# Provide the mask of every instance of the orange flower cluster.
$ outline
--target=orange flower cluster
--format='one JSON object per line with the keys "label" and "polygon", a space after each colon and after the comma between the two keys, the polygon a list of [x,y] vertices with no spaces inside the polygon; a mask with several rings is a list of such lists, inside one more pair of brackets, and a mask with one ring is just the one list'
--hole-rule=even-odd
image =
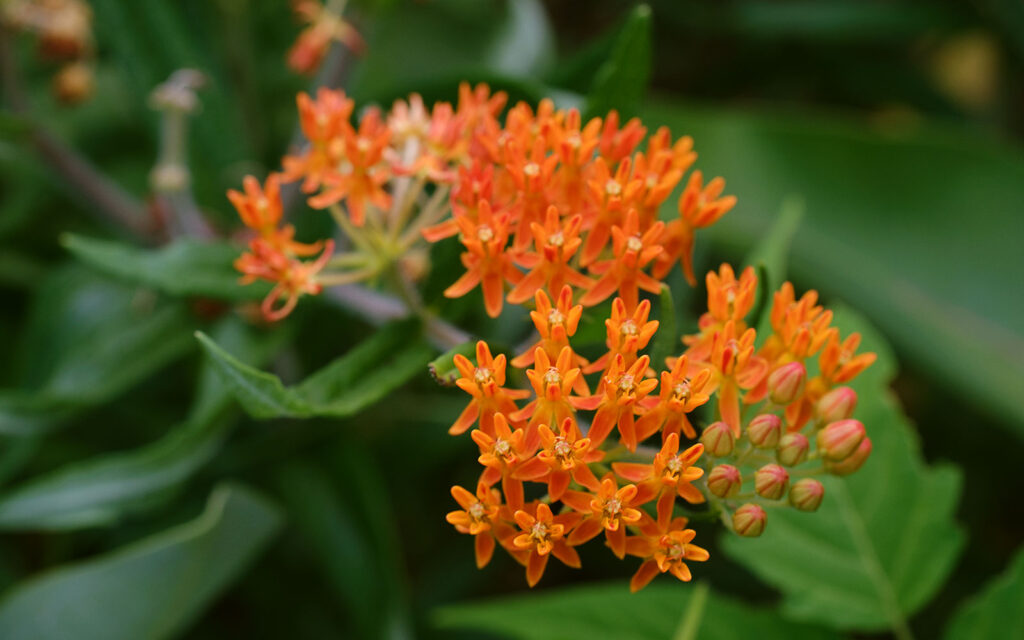
{"label": "orange flower cluster", "polygon": [[345,2],[333,2],[335,6],[327,7],[318,0],[293,0],[292,4],[295,14],[308,25],[300,34],[288,54],[288,63],[291,68],[300,73],[313,73],[319,68],[332,43],[338,41],[355,53],[362,53],[365,49],[365,43],[359,33],[347,22],[342,19]]}
{"label": "orange flower cluster", "polygon": [[[606,353],[590,364],[571,345],[584,308],[566,283],[554,304],[543,289],[537,289],[531,316],[540,338],[511,363],[524,371],[532,390],[508,388],[505,355],[494,356],[484,341],[476,343],[476,363],[461,355],[454,356],[458,386],[472,398],[449,432],[455,435],[471,430],[483,468],[474,494],[456,485],[451,491],[462,509],[447,515],[458,531],[476,536],[477,566],[485,566],[498,545],[525,566],[531,587],[540,579],[550,554],[571,567],[580,566],[575,547],[602,534],[616,557],[635,556],[642,560],[630,588],[639,590],[660,572],[690,580],[689,562],[708,560],[708,552],[692,543],[695,533],[677,513],[679,502],[708,508],[741,535],[759,536],[767,523],[763,506],[787,499],[794,508],[812,511],[821,503],[824,490],[814,473],[850,474],[862,465],[871,449],[862,424],[851,419],[857,395],[845,384],[874,361],[874,354],[856,354],[858,334],[842,339],[812,290],[797,300],[788,282],[775,295],[770,314],[772,333],[760,341],[745,320],[755,302],[758,278],[750,267],[737,278],[729,264],[707,275],[708,311],[700,319],[698,332],[683,339],[687,349],[656,376],[648,356],[642,354],[660,325],[649,318],[651,304],[645,299],[630,310],[623,298],[615,298],[607,324]],[[680,444],[699,437],[690,414],[704,405],[715,414],[695,444]],[[790,487],[788,468],[806,464],[819,467],[801,470],[806,477]],[[816,356],[819,375],[807,381],[806,362]],[[744,473],[754,479],[750,490],[743,493]],[[642,444],[659,434],[659,449]],[[804,432],[810,428],[817,437],[813,444]],[[591,384],[585,376],[601,373]]]}

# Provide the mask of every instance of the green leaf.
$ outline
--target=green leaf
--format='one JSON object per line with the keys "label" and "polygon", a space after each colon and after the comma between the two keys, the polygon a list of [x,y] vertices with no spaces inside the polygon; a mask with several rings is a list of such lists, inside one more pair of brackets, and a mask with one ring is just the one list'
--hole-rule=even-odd
{"label": "green leaf", "polygon": [[[626,581],[608,584],[547,590],[541,593],[500,598],[444,607],[434,612],[434,625],[444,630],[465,629],[484,631],[519,640],[592,640],[596,638],[614,638],[618,640],[663,640],[671,637],[680,626],[697,589],[692,585],[656,583],[635,594],[631,594]],[[699,639],[704,640],[738,640],[748,638],[786,638],[790,640],[835,638],[825,630],[784,620],[769,609],[749,607],[723,596],[710,594],[699,622]]]}
{"label": "green leaf", "polygon": [[619,110],[620,116],[629,117],[636,113],[646,92],[651,70],[651,9],[646,5],[642,4],[635,7],[627,18],[614,46],[610,57],[599,69],[588,94],[585,112],[588,117],[603,116],[613,109]]}
{"label": "green leaf", "polygon": [[787,260],[792,238],[805,211],[801,198],[793,196],[784,200],[779,214],[768,233],[753,247],[745,260],[745,265],[754,267],[759,276],[757,299],[751,314],[751,324],[756,327],[759,336],[766,336],[771,330],[769,318],[772,294],[786,281]]}
{"label": "green leaf", "polygon": [[1024,638],[1024,557],[1024,548],[1020,548],[1007,571],[987,586],[981,593],[958,609],[944,636],[945,640],[987,640],[993,638]]}
{"label": "green leaf", "polygon": [[28,328],[19,341],[25,363],[21,389],[0,391],[0,433],[19,436],[39,434],[57,426],[81,409],[102,404],[116,397],[191,349],[190,328],[191,318],[183,306],[159,300],[149,294],[96,279],[80,270],[62,269],[42,283],[29,315]]}
{"label": "green leaf", "polygon": [[[189,419],[159,440],[136,450],[105,455],[82,462],[76,462],[28,481],[0,497],[0,530],[68,530],[114,523],[131,513],[149,508],[169,495],[217,454],[232,422],[223,412],[231,400],[230,390],[217,378],[209,379],[205,371],[200,384],[202,399],[193,410]],[[256,360],[266,361],[268,343],[234,318],[228,318],[215,329],[215,336]],[[207,363],[205,369],[213,368]]]}
{"label": "green leaf", "polygon": [[738,206],[702,235],[739,254],[750,247],[770,228],[776,204],[793,193],[804,198],[807,213],[794,237],[789,261],[791,277],[826,294],[837,295],[869,316],[921,371],[931,372],[935,381],[973,402],[985,412],[1003,417],[1006,426],[1024,436],[1024,404],[1017,400],[1024,383],[1024,296],[1010,294],[1016,274],[1024,272],[1024,257],[1017,235],[1005,231],[1017,227],[1024,195],[1024,154],[1018,149],[968,130],[925,123],[893,129],[833,117],[744,112],[727,108],[701,109],[662,101],[645,108],[646,126],[669,125],[675,135],[692,134],[704,175],[726,177],[727,192],[738,196]]}
{"label": "green leaf", "polygon": [[250,490],[235,486],[221,486],[214,491],[203,514],[197,519],[96,558],[61,567],[18,585],[0,601],[0,637],[11,640],[68,637],[84,640],[127,640],[168,638],[184,630],[255,557],[279,527],[280,517],[275,507]]}
{"label": "green leaf", "polygon": [[671,290],[668,286],[663,284],[659,298],[660,304],[659,326],[651,347],[651,362],[654,367],[659,368],[664,366],[666,358],[673,356],[681,349],[677,325],[677,317],[676,308]]}
{"label": "green leaf", "polygon": [[342,417],[354,414],[385,396],[426,366],[432,351],[409,322],[399,322],[381,329],[373,336],[297,385],[286,388],[277,376],[254,368],[240,361],[199,331],[196,335],[216,369],[246,411],[255,418],[331,416]]}
{"label": "green leaf", "polygon": [[80,260],[99,271],[130,283],[146,286],[174,296],[199,296],[237,301],[260,299],[270,290],[265,283],[246,286],[239,284],[239,274],[232,263],[241,253],[238,248],[226,243],[202,242],[190,239],[180,239],[160,249],[143,249],[118,242],[94,239],[69,234],[62,237],[62,244]]}
{"label": "green leaf", "polygon": [[782,612],[794,619],[831,625],[838,628],[871,631],[894,629],[898,634],[907,628],[907,619],[931,599],[951,572],[966,540],[963,531],[953,520],[960,492],[961,477],[957,469],[947,465],[926,466],[919,450],[916,434],[889,388],[896,367],[894,357],[879,335],[862,319],[849,310],[839,310],[835,323],[845,336],[855,330],[863,334],[862,350],[878,353],[878,361],[854,381],[860,400],[855,416],[865,424],[874,447],[871,456],[858,472],[845,478],[824,477],[825,499],[817,513],[805,513],[790,509],[771,510],[764,535],[752,540],[728,534],[722,546],[728,555],[783,592]]}

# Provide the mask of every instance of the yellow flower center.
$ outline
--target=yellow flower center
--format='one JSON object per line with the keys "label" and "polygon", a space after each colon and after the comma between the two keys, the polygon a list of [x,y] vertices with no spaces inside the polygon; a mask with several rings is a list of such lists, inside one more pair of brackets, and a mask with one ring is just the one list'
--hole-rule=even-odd
{"label": "yellow flower center", "polygon": [[631,392],[634,388],[634,377],[629,374],[623,374],[619,380],[619,389],[623,392]]}
{"label": "yellow flower center", "polygon": [[474,374],[474,381],[479,385],[481,385],[491,381],[493,377],[492,372],[488,369],[480,367],[475,369]]}
{"label": "yellow flower center", "polygon": [[535,177],[539,175],[540,167],[536,162],[532,162],[525,165],[523,169],[524,174],[530,177]]}
{"label": "yellow flower center", "polygon": [[509,442],[503,439],[499,438],[495,442],[493,446],[493,450],[496,455],[503,457],[507,456],[511,450],[511,446]]}
{"label": "yellow flower center", "polygon": [[560,230],[548,237],[547,241],[548,245],[556,247],[560,247],[564,245],[565,239],[563,234]]}
{"label": "yellow flower center", "polygon": [[485,508],[480,502],[476,502],[469,507],[468,513],[473,520],[478,521],[482,520],[484,516],[485,512]]}
{"label": "yellow flower center", "polygon": [[477,236],[479,241],[484,243],[489,242],[494,238],[494,233],[492,229],[487,225],[480,225],[477,230]]}
{"label": "yellow flower center", "polygon": [[641,238],[638,236],[632,236],[626,241],[626,246],[629,251],[636,252],[640,252],[643,248],[643,244]]}
{"label": "yellow flower center", "polygon": [[562,324],[565,319],[564,315],[557,309],[551,309],[548,315],[548,320],[549,324]]}
{"label": "yellow flower center", "polygon": [[609,179],[605,185],[605,190],[607,195],[612,196],[616,196],[620,195],[622,191],[622,187],[617,181],[613,179]]}
{"label": "yellow flower center", "polygon": [[560,384],[562,380],[559,370],[555,367],[549,367],[547,371],[544,376],[544,380],[545,384]]}
{"label": "yellow flower center", "polygon": [[635,323],[631,320],[625,320],[620,326],[620,334],[627,336],[634,336],[638,335],[638,329]]}

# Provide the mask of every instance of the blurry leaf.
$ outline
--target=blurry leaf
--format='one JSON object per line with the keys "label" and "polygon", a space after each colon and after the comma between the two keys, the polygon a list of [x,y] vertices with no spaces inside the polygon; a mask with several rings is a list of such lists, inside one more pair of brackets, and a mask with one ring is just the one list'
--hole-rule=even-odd
{"label": "blurry leaf", "polygon": [[957,610],[944,636],[945,640],[987,640],[993,638],[1024,638],[1024,567],[1024,548],[1020,548],[1006,572],[990,583],[982,592]]}
{"label": "blurry leaf", "polygon": [[[310,559],[323,573],[337,593],[356,629],[356,636],[364,638],[385,637],[385,627],[395,624],[394,617],[381,610],[388,604],[388,581],[392,578],[386,574],[378,552],[365,525],[366,516],[345,502],[343,495],[339,495],[337,484],[321,470],[310,464],[302,465],[295,464],[287,467],[278,474],[278,482],[284,494],[289,514],[310,552]],[[343,485],[348,494],[354,493],[352,485]]]}
{"label": "blurry leaf", "polygon": [[650,356],[652,365],[657,370],[664,366],[666,358],[677,355],[681,348],[678,331],[676,308],[671,290],[668,286],[663,284],[660,292],[659,325],[651,346]]}
{"label": "blurry leaf", "polygon": [[104,273],[128,282],[150,287],[174,296],[201,296],[235,301],[258,300],[267,294],[269,287],[263,283],[246,286],[239,284],[239,274],[232,263],[241,254],[238,248],[226,243],[201,242],[190,239],[180,239],[160,249],[143,249],[117,242],[93,239],[69,234],[62,237],[62,244],[80,260]]}
{"label": "blurry leaf", "polygon": [[114,285],[74,269],[61,269],[53,276],[43,281],[38,289],[25,334],[19,342],[26,362],[22,389],[0,391],[0,434],[31,435],[52,428],[80,409],[101,404],[119,395],[190,349],[191,318],[183,307],[158,300],[152,294]]}
{"label": "blurry leaf", "polygon": [[783,592],[783,612],[794,619],[827,624],[836,628],[861,630],[906,629],[906,620],[931,599],[951,572],[966,540],[963,531],[953,520],[960,492],[960,474],[953,466],[924,464],[915,434],[888,386],[896,371],[894,356],[878,334],[852,311],[839,310],[835,322],[844,336],[855,330],[864,335],[860,351],[874,351],[879,359],[852,384],[860,396],[856,417],[864,423],[874,446],[871,456],[858,472],[845,478],[824,477],[825,499],[817,513],[805,513],[790,509],[771,510],[764,535],[753,540],[728,534],[722,546],[728,555]]}
{"label": "blurry leaf", "polygon": [[476,343],[473,341],[468,341],[449,350],[436,358],[428,364],[428,370],[430,374],[439,385],[446,386],[454,386],[455,382],[460,376],[458,371],[454,364],[454,355],[461,355],[473,359],[475,352],[475,347]]}
{"label": "blurry leaf", "polygon": [[836,119],[741,113],[736,110],[683,108],[663,102],[645,110],[648,127],[668,124],[675,135],[692,134],[705,175],[722,175],[740,203],[706,234],[737,253],[755,244],[775,216],[775,205],[796,192],[805,200],[807,213],[794,236],[789,264],[791,277],[825,293],[838,295],[870,317],[916,365],[943,384],[1024,435],[1024,404],[1016,400],[1024,384],[1024,296],[1012,295],[1024,266],[1018,235],[1006,232],[1019,224],[1020,203],[1024,201],[1024,153],[968,131],[913,123],[877,129]]}
{"label": "blurry leaf", "polygon": [[[0,530],[65,530],[115,523],[129,513],[148,507],[165,497],[207,463],[218,451],[227,434],[230,421],[223,411],[230,403],[230,391],[218,378],[208,379],[210,374],[201,377],[201,390],[210,385],[202,404],[193,410],[191,418],[156,442],[132,451],[115,453],[72,464],[28,481],[4,494],[0,500]],[[234,318],[228,318],[217,327],[214,336],[256,361],[265,361],[268,354],[265,340],[261,340]],[[203,367],[208,370],[212,366],[207,362]]]}
{"label": "blurry leaf", "polygon": [[221,486],[214,491],[203,514],[194,520],[96,558],[58,568],[27,581],[9,591],[0,603],[0,637],[10,640],[71,637],[81,640],[128,640],[168,638],[186,629],[216,596],[240,574],[277,530],[281,519],[275,507],[251,490],[236,486]]}
{"label": "blurry leaf", "polygon": [[552,30],[543,5],[539,0],[512,0],[507,3],[508,7],[508,16],[502,25],[491,45],[491,49],[488,59],[488,66],[499,72],[514,75],[528,75],[535,71],[552,58],[555,52]]}
{"label": "blurry leaf", "polygon": [[[618,640],[664,640],[672,637],[694,596],[694,585],[672,584],[663,576],[664,583],[656,583],[632,595],[626,581],[593,586],[545,590],[541,593],[507,597],[445,607],[434,612],[435,625],[445,630],[468,629],[490,632],[518,640],[591,640],[597,638],[614,638]],[[702,640],[737,640],[749,638],[784,638],[791,640],[835,638],[828,632],[818,628],[785,621],[770,610],[748,607],[723,596],[711,594],[701,618],[698,637]]]}
{"label": "blurry leaf", "polygon": [[610,57],[599,69],[587,97],[586,117],[603,116],[613,109],[617,109],[622,117],[629,117],[636,113],[646,92],[651,70],[651,12],[649,6],[641,4],[635,7],[629,15],[616,41]]}
{"label": "blurry leaf", "polygon": [[285,387],[277,376],[254,368],[238,360],[200,332],[196,335],[223,380],[228,383],[243,408],[251,415],[258,418],[327,416],[340,417],[351,415],[379,400],[426,366],[432,351],[407,321],[385,327],[341,357],[293,387]]}
{"label": "blurry leaf", "polygon": [[827,2],[816,2],[812,0],[745,0],[728,6],[728,26],[746,36],[780,38],[798,37],[825,40],[830,46],[842,41],[901,39],[915,37],[930,29],[956,27],[959,16],[941,5],[929,3],[901,2],[867,2],[860,0],[831,0]]}
{"label": "blurry leaf", "polygon": [[803,215],[803,203],[799,198],[790,197],[783,202],[781,210],[768,233],[764,235],[752,249],[745,259],[745,265],[754,267],[759,278],[757,300],[750,316],[752,326],[756,327],[758,335],[763,337],[771,332],[770,318],[771,300],[773,294],[786,280],[787,262],[791,241]]}

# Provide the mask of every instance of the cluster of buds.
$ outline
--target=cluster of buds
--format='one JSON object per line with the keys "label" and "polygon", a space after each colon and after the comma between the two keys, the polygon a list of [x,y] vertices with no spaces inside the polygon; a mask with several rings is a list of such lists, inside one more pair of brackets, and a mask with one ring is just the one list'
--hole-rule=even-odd
{"label": "cluster of buds", "polygon": [[0,7],[0,21],[7,27],[35,35],[38,41],[40,57],[55,61],[62,65],[53,78],[53,93],[61,101],[70,104],[78,103],[92,94],[94,80],[94,60],[95,51],[92,30],[92,9],[84,0],[9,0]]}
{"label": "cluster of buds", "polygon": [[[449,297],[460,297],[480,285],[488,314],[498,316],[506,299],[515,305],[531,301],[539,288],[556,297],[564,284],[574,288],[584,306],[596,305],[618,292],[629,315],[637,311],[640,290],[657,293],[666,274],[679,262],[692,282],[692,255],[696,230],[711,225],[732,207],[736,198],[722,195],[724,181],[718,177],[705,184],[701,171],[692,172],[678,202],[679,216],[667,223],[658,220],[658,211],[696,159],[689,136],[673,141],[667,128],[659,129],[639,151],[647,132],[636,118],[622,124],[616,111],[584,123],[578,110],[559,110],[547,99],[534,110],[524,102],[510,108],[503,124],[498,120],[508,98],[484,86],[461,85],[457,105],[441,102],[428,109],[417,94],[396,103],[388,114],[370,107],[353,123],[354,103],[340,91],[321,89],[316,96],[298,95],[299,118],[308,145],[284,159],[280,182],[300,181],[311,208],[329,210],[342,233],[347,251],[329,260],[327,271],[302,270],[311,280],[300,285],[294,280],[296,269],[245,271],[249,276],[291,278],[285,289],[295,294],[316,292],[321,285],[370,280],[384,274],[412,280],[422,276],[427,262],[424,238],[433,243],[455,235],[465,248],[462,260],[467,272],[444,292]],[[251,266],[261,258],[255,252],[245,261]]]}
{"label": "cluster of buds", "polygon": [[[791,507],[804,511],[816,511],[825,494],[816,474],[850,474],[864,463],[872,447],[862,424],[852,418],[857,394],[845,384],[873,362],[874,354],[856,354],[858,334],[842,339],[812,290],[797,301],[788,282],[775,294],[771,312],[771,334],[758,342],[755,328],[746,325],[758,285],[755,271],[748,267],[738,279],[728,264],[707,275],[709,311],[700,318],[698,333],[684,337],[685,351],[656,376],[648,356],[641,354],[659,326],[648,318],[651,304],[643,299],[631,313],[622,296],[614,300],[607,326],[606,354],[591,363],[576,353],[570,343],[584,310],[566,284],[554,305],[543,290],[537,290],[531,316],[540,340],[510,363],[523,370],[533,390],[506,387],[506,356],[493,356],[485,342],[478,342],[475,363],[458,354],[453,361],[461,377],[455,383],[473,398],[450,430],[453,435],[471,431],[483,468],[474,494],[456,485],[451,491],[462,508],[447,515],[458,531],[476,536],[477,565],[485,565],[498,545],[526,566],[529,585],[539,581],[549,553],[573,568],[580,564],[574,547],[602,534],[616,557],[635,556],[643,560],[630,585],[635,592],[659,573],[670,572],[683,581],[691,579],[687,562],[707,560],[708,552],[692,543],[694,535],[682,513],[716,516],[742,536],[759,536],[766,526],[766,507]],[[714,418],[699,432],[689,414],[704,405]],[[815,358],[818,374],[808,380],[807,365]],[[524,482],[544,485],[537,491],[525,489]],[[643,444],[653,437],[661,442],[658,447]]]}
{"label": "cluster of buds", "polygon": [[292,4],[296,16],[307,25],[300,34],[288,54],[287,60],[290,67],[300,73],[313,73],[319,68],[332,44],[337,41],[355,53],[362,53],[365,49],[365,43],[354,27],[342,18],[347,0],[330,0],[326,6],[318,0],[293,0]]}

